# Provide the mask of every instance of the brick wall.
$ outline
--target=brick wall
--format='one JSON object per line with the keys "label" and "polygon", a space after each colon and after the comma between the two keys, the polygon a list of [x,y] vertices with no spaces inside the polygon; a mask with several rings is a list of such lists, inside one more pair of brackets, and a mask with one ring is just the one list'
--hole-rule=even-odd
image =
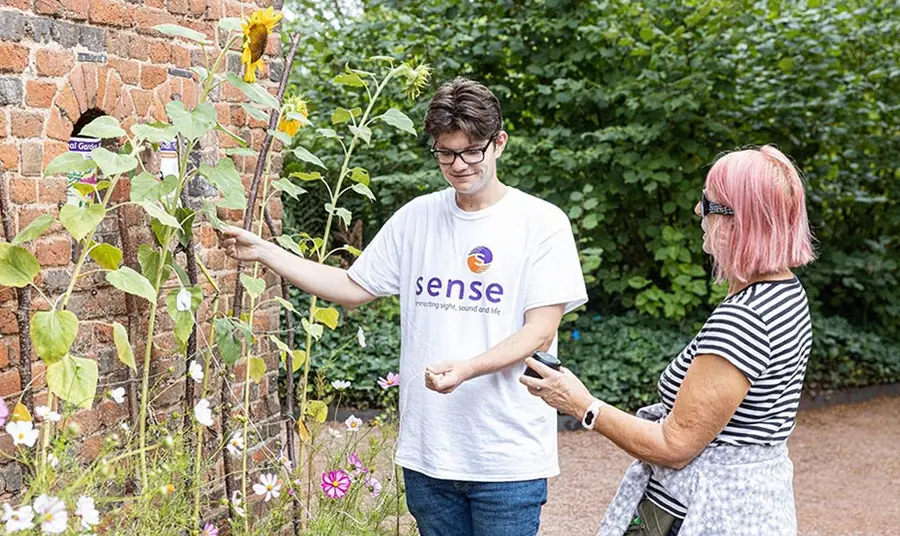
{"label": "brick wall", "polygon": [[[199,97],[198,83],[188,68],[207,64],[200,48],[186,41],[163,36],[151,28],[157,24],[174,23],[203,32],[222,47],[226,42],[216,23],[222,17],[237,17],[272,3],[217,0],[0,0],[0,165],[11,205],[11,217],[14,233],[43,213],[56,214],[66,201],[66,178],[41,176],[42,169],[50,160],[67,150],[67,142],[82,115],[90,110],[117,117],[126,129],[139,120],[165,120],[165,103],[178,98],[191,108]],[[109,326],[87,320],[128,323],[125,295],[105,283],[102,272],[80,281],[68,307],[83,321],[71,354],[98,360],[101,376],[98,395],[118,385],[128,385],[139,393],[139,384],[128,383],[128,372],[117,360]],[[176,352],[172,323],[162,306],[158,315],[151,372],[164,378],[152,410],[161,415],[181,410],[184,397],[184,357]],[[58,224],[30,246],[44,268],[37,282],[47,296],[55,297],[66,290],[78,247]],[[0,393],[12,406],[21,393],[15,290],[0,286]],[[211,95],[220,122],[259,150],[264,140],[266,125],[247,116],[239,104],[247,99],[229,86]],[[129,408],[101,396],[92,409],[79,411],[75,416],[83,428],[82,454],[88,458],[99,449],[105,429],[129,417]],[[252,385],[251,413],[270,444],[278,436],[277,357],[267,352],[268,373],[259,385]],[[235,267],[218,248],[215,233],[205,224],[195,230],[195,248],[200,259],[216,277],[225,295],[220,310],[231,310],[230,296],[236,280]],[[123,247],[123,228],[134,245],[152,241],[146,215],[126,207],[121,220],[110,214],[98,228],[97,240]],[[278,33],[268,38],[266,70],[259,81],[274,94],[284,70]],[[234,146],[234,141],[222,133],[205,136],[193,161],[214,164],[222,148]],[[141,321],[131,334],[140,371],[148,304],[143,300],[135,299]],[[18,491],[23,481],[16,463],[0,468],[0,493]],[[46,401],[44,367],[35,355],[33,368],[35,405]],[[257,313],[256,328],[275,331],[279,323],[278,310],[269,307]],[[256,157],[234,157],[247,185],[256,166]],[[220,69],[241,74],[240,53],[236,46]],[[211,313],[208,298],[197,315],[206,334]],[[128,186],[125,180],[113,195],[113,203],[128,200]],[[213,193],[202,184],[191,184],[192,199]],[[268,208],[280,226],[281,203],[276,198]],[[49,308],[47,302],[33,293],[33,310]],[[0,432],[0,451],[12,449],[9,436]],[[234,210],[219,215],[237,221],[243,216]],[[218,379],[209,398],[218,403]],[[275,174],[281,170],[280,155],[272,162]],[[150,154],[146,162],[150,168],[158,164]],[[238,396],[243,385],[236,383],[233,391]],[[271,287],[275,282],[272,274],[265,275]],[[243,367],[237,367],[237,378],[243,378]],[[204,285],[207,299],[212,289]],[[184,254],[177,257],[184,266]]]}

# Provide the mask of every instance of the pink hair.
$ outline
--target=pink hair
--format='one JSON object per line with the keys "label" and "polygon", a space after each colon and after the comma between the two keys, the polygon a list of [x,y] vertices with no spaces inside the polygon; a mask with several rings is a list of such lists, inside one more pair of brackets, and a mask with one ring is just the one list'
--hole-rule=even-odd
{"label": "pink hair", "polygon": [[775,273],[808,264],[815,258],[806,210],[804,187],[799,172],[787,157],[773,146],[767,145],[759,148],[730,152],[716,161],[706,178],[707,196],[713,201],[731,207],[734,211],[734,216],[712,215],[707,217],[707,231],[712,239],[709,247],[714,258],[716,280],[745,282],[758,275]]}

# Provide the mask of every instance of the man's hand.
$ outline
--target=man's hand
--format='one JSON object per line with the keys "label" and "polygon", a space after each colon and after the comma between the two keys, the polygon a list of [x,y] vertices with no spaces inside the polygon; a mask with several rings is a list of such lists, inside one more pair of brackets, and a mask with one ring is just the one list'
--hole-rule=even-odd
{"label": "man's hand", "polygon": [[426,387],[434,391],[444,394],[448,394],[454,390],[465,381],[471,378],[471,374],[469,370],[468,361],[445,361],[440,363],[426,368],[425,375],[425,383]]}
{"label": "man's hand", "polygon": [[250,262],[255,262],[260,260],[265,249],[269,244],[254,233],[247,231],[235,226],[226,226],[221,230],[225,238],[221,243],[221,246],[229,257],[233,258],[239,261]]}

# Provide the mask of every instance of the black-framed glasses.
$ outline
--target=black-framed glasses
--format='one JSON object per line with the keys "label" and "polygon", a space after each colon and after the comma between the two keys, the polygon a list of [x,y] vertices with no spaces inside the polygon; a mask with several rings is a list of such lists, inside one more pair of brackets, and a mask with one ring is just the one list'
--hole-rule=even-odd
{"label": "black-framed glasses", "polygon": [[467,149],[463,151],[455,151],[443,149],[439,150],[432,147],[431,152],[432,156],[442,165],[452,165],[458,156],[465,164],[477,164],[482,162],[485,158],[486,151],[494,141],[497,134],[492,135],[484,146],[480,148]]}
{"label": "black-framed glasses", "polygon": [[702,193],[701,210],[702,217],[705,217],[711,214],[716,214],[730,216],[734,215],[734,210],[727,206],[710,201],[704,188]]}

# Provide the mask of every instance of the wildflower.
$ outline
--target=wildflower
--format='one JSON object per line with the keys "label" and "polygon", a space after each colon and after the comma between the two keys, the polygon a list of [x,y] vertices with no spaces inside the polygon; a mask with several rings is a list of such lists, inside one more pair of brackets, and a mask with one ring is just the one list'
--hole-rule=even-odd
{"label": "wildflower", "polygon": [[292,464],[285,450],[286,449],[282,449],[279,454],[279,460],[287,473],[290,473],[292,470]]}
{"label": "wildflower", "polygon": [[272,473],[273,474],[261,474],[259,478],[260,482],[259,484],[254,484],[253,489],[255,494],[261,496],[265,496],[264,502],[268,502],[271,498],[278,498],[282,486],[278,483],[276,474]]}
{"label": "wildflower", "polygon": [[125,432],[127,433],[130,432],[130,426],[125,422],[124,422],[120,424],[120,428]]}
{"label": "wildflower", "polygon": [[165,485],[161,485],[159,489],[161,494],[165,496],[165,495],[169,495],[175,492],[176,489],[174,485],[170,484],[163,484]]}
{"label": "wildflower", "polygon": [[207,427],[211,427],[213,425],[212,412],[210,408],[210,403],[207,399],[202,399],[194,406],[194,416],[199,423]]}
{"label": "wildflower", "polygon": [[52,410],[47,406],[36,406],[34,411],[37,418],[41,420],[48,420],[52,422],[59,422],[61,419],[61,415],[57,412]]}
{"label": "wildflower", "polygon": [[42,531],[46,533],[58,534],[66,531],[68,519],[68,514],[64,503],[60,499],[43,494],[34,500],[34,509],[38,516],[37,520],[40,524]]}
{"label": "wildflower", "polygon": [[308,110],[306,101],[300,95],[295,95],[290,97],[285,98],[284,110],[278,125],[278,130],[285,133],[292,138],[302,127],[307,125]]}
{"label": "wildflower", "polygon": [[366,348],[365,332],[361,326],[358,327],[357,335],[356,335],[359,346],[363,348]]}
{"label": "wildflower", "polygon": [[28,447],[33,447],[39,435],[39,431],[33,427],[33,423],[29,421],[12,421],[14,422],[7,423],[5,428],[7,432],[13,439],[14,445],[24,445]]}
{"label": "wildflower", "polygon": [[241,493],[238,491],[234,491],[232,495],[231,502],[232,507],[237,515],[242,518],[246,518],[246,513],[244,508],[242,506],[243,501],[242,500]]}
{"label": "wildflower", "polygon": [[80,496],[76,504],[74,515],[81,518],[81,527],[86,530],[90,530],[92,526],[98,524],[100,521],[100,513],[95,507],[94,499],[88,496]]}
{"label": "wildflower", "polygon": [[367,475],[364,481],[364,484],[369,491],[375,496],[379,496],[382,490],[382,485],[372,474]]}
{"label": "wildflower", "polygon": [[337,390],[343,390],[349,388],[351,384],[351,382],[344,380],[335,380],[331,382],[332,387]]}
{"label": "wildflower", "polygon": [[321,487],[327,496],[332,499],[339,499],[345,496],[351,485],[351,481],[348,475],[342,470],[323,472]]}
{"label": "wildflower", "polygon": [[193,379],[196,383],[200,383],[204,377],[203,366],[195,360],[192,360],[190,364],[188,373],[189,377]]}
{"label": "wildflower", "polygon": [[10,412],[8,407],[4,399],[0,396],[0,426],[3,426],[5,424],[6,420],[9,416]]}
{"label": "wildflower", "polygon": [[386,378],[379,377],[377,382],[380,387],[385,390],[395,386],[399,386],[400,382],[400,375],[392,372],[389,372]]}
{"label": "wildflower", "polygon": [[47,461],[51,468],[57,468],[60,462],[59,461],[58,457],[56,456],[52,453],[48,453],[47,456]]}
{"label": "wildflower", "polygon": [[191,310],[192,302],[192,296],[189,290],[182,287],[176,296],[176,310],[180,312],[188,312]]}
{"label": "wildflower", "polygon": [[244,448],[243,434],[240,430],[234,432],[226,448],[232,456],[240,456]]}
{"label": "wildflower", "polygon": [[363,423],[362,419],[359,418],[352,414],[345,422],[346,427],[348,431],[352,432],[356,432]]}
{"label": "wildflower", "polygon": [[369,472],[369,469],[364,465],[356,452],[351,453],[353,454],[348,455],[348,462],[353,468],[353,472],[356,474],[364,474]]}
{"label": "wildflower", "polygon": [[206,523],[202,532],[200,536],[219,536],[219,531],[217,527],[211,523]]}
{"label": "wildflower", "polygon": [[327,432],[334,438],[337,439],[341,438],[342,436],[341,432],[335,429],[331,428],[327,428]]}
{"label": "wildflower", "polygon": [[111,398],[118,404],[124,403],[125,399],[125,389],[122,387],[118,387],[120,388],[113,389],[110,393]]}
{"label": "wildflower", "polygon": [[266,47],[269,34],[273,31],[275,26],[281,19],[283,15],[274,12],[272,6],[262,10],[255,10],[248,19],[241,22],[244,35],[241,60],[246,69],[243,78],[245,82],[252,83],[256,82],[256,69],[262,66],[262,60]]}
{"label": "wildflower", "polygon": [[33,519],[34,515],[31,505],[24,505],[15,510],[11,508],[8,504],[4,503],[3,507],[4,509],[3,521],[5,522],[5,529],[7,533],[17,532],[23,530],[27,530],[34,527]]}

